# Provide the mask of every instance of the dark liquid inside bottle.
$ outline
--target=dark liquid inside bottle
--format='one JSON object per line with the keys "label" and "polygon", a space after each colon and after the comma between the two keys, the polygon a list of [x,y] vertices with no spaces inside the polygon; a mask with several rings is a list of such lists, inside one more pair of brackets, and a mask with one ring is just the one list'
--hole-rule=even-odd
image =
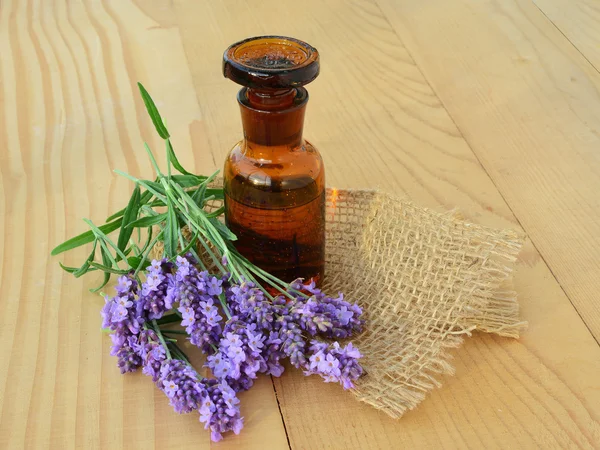
{"label": "dark liquid inside bottle", "polygon": [[[325,219],[324,214],[324,190],[320,192],[314,180],[308,177],[288,178],[284,180],[272,180],[271,186],[264,190],[249,186],[244,177],[238,176],[231,181],[225,200],[227,211],[227,226],[238,238],[235,244],[237,249],[255,264],[282,280],[289,281],[299,277],[308,280],[313,279],[317,282],[321,281],[323,276],[324,260]],[[298,189],[287,189],[285,185],[305,186]]]}

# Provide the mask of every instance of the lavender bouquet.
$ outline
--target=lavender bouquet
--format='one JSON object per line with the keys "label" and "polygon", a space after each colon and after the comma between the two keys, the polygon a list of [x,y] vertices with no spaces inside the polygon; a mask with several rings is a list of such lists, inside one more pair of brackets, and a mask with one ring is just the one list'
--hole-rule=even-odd
{"label": "lavender bouquet", "polygon": [[[140,91],[147,109],[158,133],[165,141],[167,160],[167,174],[162,173],[151,150],[145,146],[157,175],[154,180],[142,180],[121,172],[116,172],[134,181],[136,186],[126,207],[109,217],[104,225],[97,226],[85,218],[90,230],[63,243],[51,251],[54,255],[92,242],[92,251],[80,268],[60,266],[77,277],[96,270],[104,273],[103,284],[91,291],[99,292],[114,274],[119,275],[114,297],[105,295],[105,304],[102,310],[103,328],[109,332],[113,343],[111,355],[115,356],[121,373],[134,372],[141,368],[167,396],[174,410],[179,413],[198,411],[200,420],[211,433],[212,440],[219,441],[227,430],[238,434],[243,426],[237,393],[250,389],[259,373],[279,377],[284,372],[284,359],[307,375],[319,375],[327,382],[337,382],[348,390],[362,373],[360,352],[349,342],[343,346],[335,339],[347,339],[362,329],[361,310],[357,304],[347,302],[342,295],[329,297],[315,287],[314,283],[304,284],[300,279],[288,284],[257,267],[236,251],[234,244],[236,238],[219,219],[223,208],[208,213],[209,201],[223,199],[223,190],[208,187],[217,173],[208,177],[195,175],[185,170],[177,159],[168,132],[152,99],[140,83]],[[206,364],[214,377],[204,378],[198,374],[181,348],[180,339],[186,339],[207,355]],[[160,241],[164,250],[162,259],[149,261],[151,251]],[[118,238],[116,244],[108,235],[118,230]],[[184,330],[172,329],[171,325],[179,323]],[[102,262],[95,261],[99,250]],[[172,174],[173,167],[180,174]]]}

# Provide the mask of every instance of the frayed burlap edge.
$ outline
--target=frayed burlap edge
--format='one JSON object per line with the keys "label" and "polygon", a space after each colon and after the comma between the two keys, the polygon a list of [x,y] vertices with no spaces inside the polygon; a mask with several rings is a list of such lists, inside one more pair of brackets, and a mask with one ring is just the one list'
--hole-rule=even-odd
{"label": "frayed burlap edge", "polygon": [[368,191],[331,191],[328,196],[326,276],[324,290],[331,293],[339,290],[364,307],[367,322],[366,331],[354,341],[364,355],[363,364],[366,373],[356,384],[354,392],[358,399],[369,404],[395,418],[418,405],[429,390],[440,386],[439,375],[453,373],[449,349],[460,346],[463,336],[479,330],[516,338],[526,324],[518,319],[518,304],[511,283],[512,266],[523,243],[524,236],[511,230],[496,230],[468,223],[453,213],[442,214],[380,192]]}
{"label": "frayed burlap edge", "polygon": [[[396,418],[417,406],[431,389],[441,386],[439,376],[453,374],[450,350],[459,346],[464,336],[478,330],[516,338],[527,323],[519,320],[517,298],[512,286],[512,267],[524,241],[522,234],[509,230],[496,230],[465,222],[456,212],[440,213],[378,191],[329,189],[327,193],[326,250],[326,268],[323,290],[331,294],[342,291],[346,298],[358,302],[363,309],[366,322],[365,332],[353,340],[364,356],[361,362],[365,372],[352,391],[358,399]],[[215,209],[221,204],[214,202],[209,209]],[[154,252],[156,256],[163,251],[157,247]]]}

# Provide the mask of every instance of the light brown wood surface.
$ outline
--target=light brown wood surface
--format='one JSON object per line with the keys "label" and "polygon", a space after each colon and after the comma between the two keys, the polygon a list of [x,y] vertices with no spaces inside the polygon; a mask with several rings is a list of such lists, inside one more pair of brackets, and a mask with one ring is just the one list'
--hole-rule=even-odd
{"label": "light brown wood surface", "polygon": [[[0,4],[0,240],[0,448],[205,448],[312,449],[485,448],[598,448],[600,444],[600,251],[600,119],[597,14],[565,11],[567,3],[598,9],[593,1],[531,0],[376,0],[235,1],[149,0],[3,0]],[[244,432],[214,445],[194,414],[178,417],[148,379],[140,374],[121,376],[109,351],[109,339],[100,332],[99,310],[104,300],[88,292],[98,278],[73,279],[48,254],[54,245],[84,229],[83,216],[99,221],[122,204],[132,186],[112,173],[116,167],[140,176],[152,172],[141,145],[144,140],[160,148],[134,84],[143,81],[166,118],[181,160],[201,174],[217,168],[241,132],[235,85],[220,75],[222,49],[238,39],[264,33],[293,35],[318,47],[322,60],[322,74],[311,86],[305,134],[323,153],[331,186],[380,188],[441,210],[458,207],[469,220],[491,226],[524,229],[530,237],[518,261],[515,281],[528,329],[519,341],[477,334],[454,352],[456,371],[415,410],[396,421],[353,399],[352,395],[291,370],[275,381],[265,377],[243,397]],[[86,252],[79,250],[60,259],[73,266]]]}

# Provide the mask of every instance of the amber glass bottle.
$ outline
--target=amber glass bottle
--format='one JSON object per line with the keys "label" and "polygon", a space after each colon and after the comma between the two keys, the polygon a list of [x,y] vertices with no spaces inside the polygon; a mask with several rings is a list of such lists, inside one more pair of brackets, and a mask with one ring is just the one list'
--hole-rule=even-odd
{"label": "amber glass bottle", "polygon": [[316,49],[301,41],[279,36],[265,36],[244,40],[229,47],[224,54],[223,70],[224,76],[245,87],[238,92],[238,100],[241,110],[244,138],[232,148],[226,160],[224,170],[225,214],[227,226],[237,235],[236,248],[255,264],[286,282],[299,277],[321,283],[323,278],[325,230],[325,179],[322,159],[315,147],[303,139],[303,126],[308,94],[303,86],[316,78],[319,73],[319,57]]}

